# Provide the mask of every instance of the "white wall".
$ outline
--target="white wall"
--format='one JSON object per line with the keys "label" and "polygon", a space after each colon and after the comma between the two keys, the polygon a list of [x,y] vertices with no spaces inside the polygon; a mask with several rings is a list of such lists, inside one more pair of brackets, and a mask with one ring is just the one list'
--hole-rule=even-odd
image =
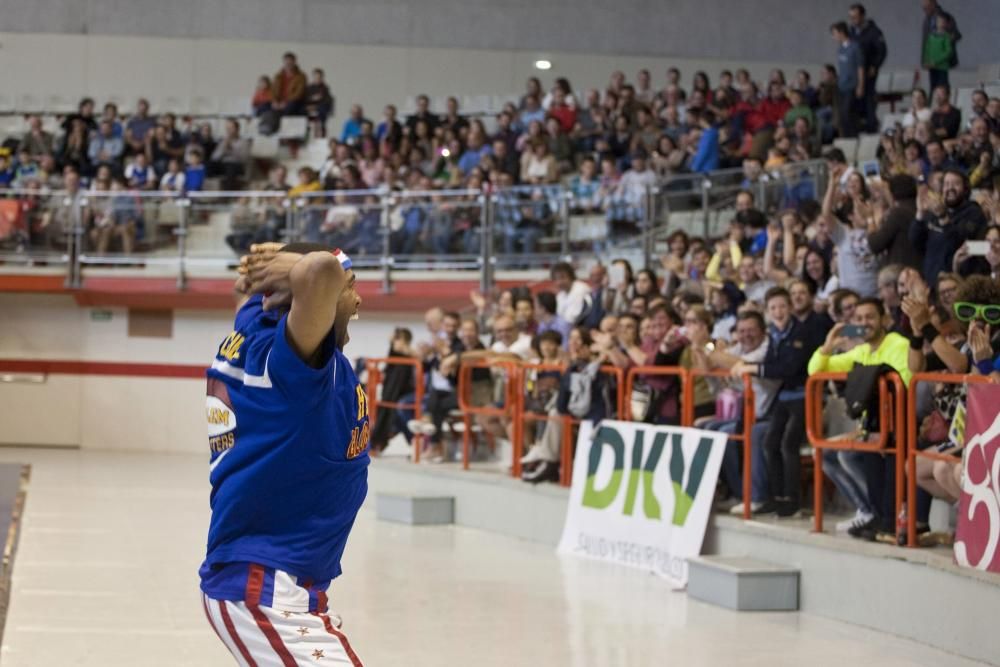
{"label": "white wall", "polygon": [[[76,446],[99,449],[203,452],[205,448],[204,398],[205,384],[203,379],[49,375],[40,382],[0,382],[0,444]],[[80,308],[70,296],[0,294],[0,310],[5,316],[0,331],[0,359],[37,359],[206,365],[214,355],[216,347],[231,328],[232,315],[214,311],[175,311],[172,338],[140,338],[128,336],[126,309],[112,309],[109,321],[93,321],[90,308]],[[374,312],[351,324],[352,340],[346,351],[353,360],[359,356],[380,357],[386,353],[392,328],[408,325],[418,337],[423,330],[422,320],[410,314],[399,316]]]}
{"label": "white wall", "polygon": [[[842,0],[755,0],[747,3],[730,0],[572,0],[331,0],[128,0],[1,0],[4,30],[22,33],[59,33],[83,35],[124,35],[210,39],[252,39],[294,43],[372,44],[386,46],[598,53],[802,62],[828,60],[833,50],[826,28],[834,21],[845,19],[849,2]],[[884,29],[889,45],[889,63],[894,66],[911,66],[917,63],[922,14],[918,0],[874,0],[866,3],[870,16]],[[964,63],[971,67],[995,58],[994,37],[1000,26],[995,0],[941,0],[955,16],[965,37],[958,50]]]}
{"label": "white wall", "polygon": [[[400,47],[365,45],[84,35],[0,33],[0,69],[5,75],[0,95],[15,103],[27,94],[45,103],[54,95],[74,103],[86,93],[101,102],[113,97],[131,108],[139,95],[152,99],[155,111],[177,110],[177,104],[166,105],[169,99],[182,102],[201,97],[242,100],[247,108],[257,76],[274,73],[280,64],[280,53],[294,48],[303,67],[323,66],[336,97],[338,117],[343,118],[352,102],[362,103],[369,117],[379,118],[383,105],[392,101],[402,106],[407,97],[423,92],[433,97],[521,93],[527,77],[540,74],[546,86],[557,76],[566,76],[577,89],[605,86],[612,71],[620,68],[633,80],[639,68],[650,68],[656,87],[664,85],[668,66],[680,67],[687,82],[698,68],[706,70],[714,80],[721,69],[745,66],[762,79],[773,66],[784,66],[789,73],[806,63],[612,55],[596,53]],[[532,64],[542,55],[552,61],[554,69],[542,74]],[[815,77],[822,62],[816,61],[809,66]]]}

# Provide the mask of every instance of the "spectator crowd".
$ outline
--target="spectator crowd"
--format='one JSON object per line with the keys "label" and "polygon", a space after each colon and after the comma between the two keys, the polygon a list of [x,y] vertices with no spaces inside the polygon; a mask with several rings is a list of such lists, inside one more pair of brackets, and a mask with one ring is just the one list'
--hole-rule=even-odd
{"label": "spectator crowd", "polygon": [[[530,78],[519,101],[507,103],[491,122],[462,114],[457,97],[448,98],[444,111],[431,109],[428,95],[416,96],[414,113],[402,118],[395,104],[386,104],[379,119],[369,118],[359,104],[352,105],[339,133],[330,138],[327,158],[290,176],[283,164],[274,165],[261,182],[251,182],[250,142],[235,119],[227,121],[224,136],[213,136],[211,125],[165,113],[154,117],[144,99],[126,120],[110,102],[98,117],[90,98],[61,122],[61,137],[45,131],[39,118],[29,118],[30,130],[0,158],[0,185],[62,189],[71,170],[91,189],[198,191],[208,178],[218,178],[226,191],[246,186],[311,198],[300,232],[306,240],[329,242],[358,254],[380,251],[377,199],[360,190],[384,189],[422,194],[407,199],[394,210],[389,226],[393,253],[478,252],[481,212],[474,195],[443,195],[448,190],[497,193],[496,226],[506,253],[532,252],[550,231],[560,202],[551,189],[560,184],[572,193],[573,212],[606,217],[608,238],[632,229],[647,213],[646,189],[683,174],[698,174],[728,167],[742,168],[749,187],[799,162],[821,158],[823,145],[838,137],[878,131],[876,80],[889,50],[884,36],[863,5],[856,4],[829,30],[836,43],[836,63],[825,66],[817,82],[805,68],[788,77],[782,69],[772,69],[765,82],[755,82],[747,70],[721,71],[714,82],[701,70],[685,85],[677,68],[670,68],[661,84],[644,68],[630,82],[622,71],[614,72],[604,89],[576,90],[566,78],[556,78],[547,90],[538,78]],[[931,87],[914,86],[905,118],[882,133],[878,169],[883,177],[908,173],[940,193],[940,176],[951,166],[965,173],[973,187],[991,191],[998,166],[995,147],[1000,138],[1000,101],[978,91],[967,119],[952,105],[947,73],[958,64],[957,45],[961,37],[955,18],[932,0],[923,1],[921,62]],[[285,116],[306,117],[311,138],[325,137],[334,99],[321,68],[313,68],[307,78],[294,53],[286,53],[278,73],[260,78],[251,100],[259,134],[275,132]],[[229,243],[239,252],[255,241],[278,240],[281,230],[274,210],[256,200],[237,203]],[[128,211],[108,217],[95,210],[89,219],[127,221],[104,224],[111,230],[142,228],[142,221]],[[36,218],[28,227],[35,241],[60,234]],[[803,198],[795,194],[761,209]],[[95,238],[128,237],[96,231]]]}

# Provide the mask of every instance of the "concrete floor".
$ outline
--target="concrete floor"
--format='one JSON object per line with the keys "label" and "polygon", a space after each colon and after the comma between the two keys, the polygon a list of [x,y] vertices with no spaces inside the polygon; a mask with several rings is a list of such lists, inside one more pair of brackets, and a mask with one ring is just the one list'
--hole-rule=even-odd
{"label": "concrete floor", "polygon": [[[344,617],[344,630],[366,665],[414,667],[452,665],[484,667],[534,664],[582,667],[689,665],[834,665],[853,664],[953,666],[976,664],[909,641],[806,614],[739,614],[692,601],[657,578],[606,564],[558,557],[550,547],[457,527],[418,528],[377,522],[370,507],[365,507],[349,543],[342,576],[331,589],[331,609]],[[0,462],[27,462],[32,470],[0,660],[5,667],[64,665],[114,667],[121,665],[188,667],[234,664],[202,615],[196,571],[203,555],[208,516],[207,464],[203,457],[66,450],[0,449]]]}

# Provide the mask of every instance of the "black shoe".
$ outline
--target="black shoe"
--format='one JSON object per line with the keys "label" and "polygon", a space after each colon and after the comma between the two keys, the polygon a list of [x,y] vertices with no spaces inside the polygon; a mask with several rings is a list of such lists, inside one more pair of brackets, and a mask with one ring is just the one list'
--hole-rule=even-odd
{"label": "black shoe", "polygon": [[777,503],[776,513],[778,517],[785,518],[796,518],[801,516],[801,509],[798,503],[791,501],[781,501]]}
{"label": "black shoe", "polygon": [[552,482],[559,482],[559,467],[557,463],[547,461],[543,461],[534,469],[528,472],[522,473],[522,480],[534,484],[547,481]]}
{"label": "black shoe", "polygon": [[758,510],[752,513],[756,516],[759,515],[764,515],[773,514],[777,513],[778,509],[778,505],[774,500],[769,500],[764,502],[762,506]]}
{"label": "black shoe", "polygon": [[870,533],[873,541],[877,525],[877,519],[874,518],[863,524],[849,528],[847,531],[848,535],[855,538],[864,539],[869,539],[866,534]]}

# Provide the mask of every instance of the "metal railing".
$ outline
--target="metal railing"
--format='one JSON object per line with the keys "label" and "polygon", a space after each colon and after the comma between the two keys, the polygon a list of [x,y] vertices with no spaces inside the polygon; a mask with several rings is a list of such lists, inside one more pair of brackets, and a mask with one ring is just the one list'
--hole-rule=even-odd
{"label": "metal railing", "polygon": [[[495,270],[545,267],[583,252],[603,258],[632,253],[636,261],[650,266],[667,235],[676,228],[707,237],[723,233],[735,194],[746,185],[739,169],[702,174],[672,176],[654,186],[605,192],[590,184],[527,185],[499,188],[418,191],[379,189],[306,192],[292,197],[283,190],[173,192],[113,189],[46,190],[13,189],[0,191],[0,263],[65,267],[67,286],[81,287],[85,272],[96,267],[141,267],[175,277],[180,290],[186,288],[189,276],[230,272],[253,242],[316,241],[345,248],[357,268],[380,271],[383,291],[391,293],[394,272],[410,270],[477,270],[484,290],[493,287]],[[784,172],[754,186],[760,200],[785,202],[798,196],[794,190],[804,183],[809,193],[821,193],[826,166],[821,161],[783,166]]]}

